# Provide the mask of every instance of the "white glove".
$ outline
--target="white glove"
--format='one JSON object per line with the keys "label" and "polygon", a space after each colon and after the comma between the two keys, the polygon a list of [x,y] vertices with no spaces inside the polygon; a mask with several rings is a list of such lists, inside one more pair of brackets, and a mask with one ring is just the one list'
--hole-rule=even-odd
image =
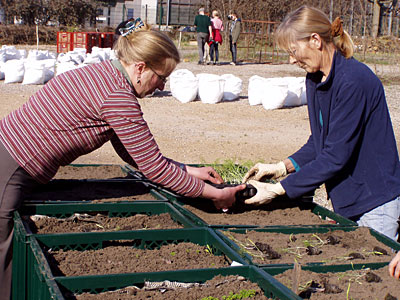
{"label": "white glove", "polygon": [[272,178],[278,178],[287,175],[287,171],[284,162],[280,162],[276,164],[266,164],[258,163],[255,165],[247,172],[243,178],[242,183],[246,183],[249,179],[254,180],[261,181],[259,180],[265,176],[266,176],[271,179]]}
{"label": "white glove", "polygon": [[249,204],[256,205],[266,204],[272,201],[273,199],[286,193],[284,189],[280,183],[273,184],[260,182],[254,180],[250,180],[248,183],[254,186],[257,190],[257,191],[256,195],[251,198],[245,200],[245,204]]}

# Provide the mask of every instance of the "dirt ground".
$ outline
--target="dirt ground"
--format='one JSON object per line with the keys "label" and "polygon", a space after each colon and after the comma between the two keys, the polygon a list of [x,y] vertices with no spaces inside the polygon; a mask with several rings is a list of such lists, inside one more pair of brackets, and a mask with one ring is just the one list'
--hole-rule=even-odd
{"label": "dirt ground", "polygon": [[[285,158],[294,152],[305,143],[310,133],[308,115],[306,106],[268,111],[261,106],[250,106],[248,102],[248,82],[250,77],[254,75],[266,77],[305,76],[305,72],[293,65],[244,64],[233,66],[226,64],[219,66],[208,65],[204,66],[189,62],[181,62],[177,68],[188,69],[194,73],[232,74],[239,77],[243,80],[243,90],[239,100],[214,104],[204,104],[199,100],[189,103],[183,104],[171,96],[169,82],[167,82],[165,90],[154,95],[140,100],[144,116],[163,154],[168,157],[184,163],[210,163],[223,162],[228,159],[235,160],[239,163],[245,161],[253,161],[276,162]],[[30,86],[19,84],[5,84],[0,80],[0,118],[25,102],[31,94],[38,90],[41,86]],[[400,90],[398,81],[395,85],[385,86],[387,99],[398,144],[400,140]],[[123,163],[114,151],[109,142],[100,149],[77,159],[74,163]],[[372,69],[383,75],[390,75],[400,67],[390,66],[376,68],[375,65]]]}

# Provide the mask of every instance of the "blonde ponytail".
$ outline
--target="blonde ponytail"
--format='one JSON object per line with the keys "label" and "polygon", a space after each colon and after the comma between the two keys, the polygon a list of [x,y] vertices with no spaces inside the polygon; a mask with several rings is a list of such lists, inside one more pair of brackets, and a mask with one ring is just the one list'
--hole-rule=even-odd
{"label": "blonde ponytail", "polygon": [[302,6],[288,15],[287,15],[275,32],[275,39],[278,47],[284,50],[289,50],[291,44],[295,43],[300,40],[306,39],[310,37],[312,33],[318,33],[324,42],[326,44],[333,43],[337,49],[339,51],[347,58],[352,57],[354,52],[354,45],[350,36],[343,28],[343,22],[338,18],[331,24],[326,14],[319,10],[318,9],[306,6]]}

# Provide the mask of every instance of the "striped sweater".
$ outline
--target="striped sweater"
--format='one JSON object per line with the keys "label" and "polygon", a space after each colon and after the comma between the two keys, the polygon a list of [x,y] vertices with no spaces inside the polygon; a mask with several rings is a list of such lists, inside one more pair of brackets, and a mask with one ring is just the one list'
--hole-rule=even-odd
{"label": "striped sweater", "polygon": [[91,152],[110,140],[120,157],[126,162],[135,166],[149,179],[182,195],[193,197],[200,196],[204,188],[204,182],[189,175],[178,167],[176,163],[162,155],[143,117],[140,105],[134,95],[132,87],[121,72],[109,61],[106,61],[101,63],[77,69],[60,74],[50,81],[37,92],[22,106],[0,121],[0,139],[14,159],[32,176],[40,183],[46,183],[54,176],[60,166],[67,165],[80,156]]}

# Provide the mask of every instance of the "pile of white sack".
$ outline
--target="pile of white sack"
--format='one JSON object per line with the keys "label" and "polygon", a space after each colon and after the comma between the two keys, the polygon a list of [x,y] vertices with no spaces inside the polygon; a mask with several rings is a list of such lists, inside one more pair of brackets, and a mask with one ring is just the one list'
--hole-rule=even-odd
{"label": "pile of white sack", "polygon": [[[215,104],[223,100],[230,101],[239,98],[242,88],[242,80],[231,74],[225,74],[220,76],[213,74],[202,73],[195,75],[190,71],[186,69],[178,69],[173,72],[170,77],[170,85],[172,96],[182,103],[187,103],[199,99],[204,103]],[[253,76],[249,79],[248,94],[249,105],[261,105],[268,110],[286,107],[298,106],[306,104],[306,90],[304,77],[291,77],[265,78],[258,76]]]}
{"label": "pile of white sack", "polygon": [[0,80],[4,80],[4,83],[40,84],[43,84],[55,76],[69,70],[109,59],[115,58],[115,52],[110,48],[104,48],[92,47],[92,53],[86,53],[86,48],[77,48],[67,53],[60,53],[57,57],[56,53],[45,50],[19,50],[12,46],[3,45],[0,50]]}
{"label": "pile of white sack", "polygon": [[301,106],[307,103],[306,94],[305,77],[290,77],[264,78],[256,75],[249,78],[248,95],[249,105],[260,105],[262,104],[265,109],[270,110],[285,107]]}
{"label": "pile of white sack", "polygon": [[171,73],[170,78],[170,87],[173,98],[174,96],[179,102],[186,103],[196,100],[198,98],[204,103],[211,104],[215,104],[222,101],[231,101],[238,98],[242,90],[242,80],[234,75],[230,74],[219,75],[204,73],[197,74],[196,76],[190,71],[186,69],[178,69]]}

